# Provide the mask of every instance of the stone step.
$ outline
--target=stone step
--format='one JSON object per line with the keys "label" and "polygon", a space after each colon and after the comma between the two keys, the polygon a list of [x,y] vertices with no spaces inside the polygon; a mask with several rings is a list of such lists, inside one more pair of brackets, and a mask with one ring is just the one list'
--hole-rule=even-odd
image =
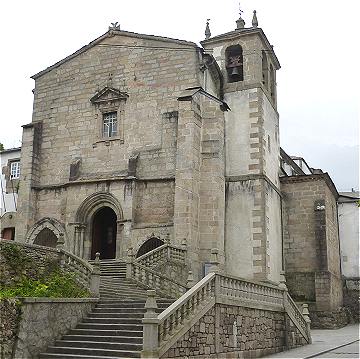
{"label": "stone step", "polygon": [[[85,329],[75,328],[77,329],[72,329],[69,331],[69,335],[81,335],[102,336],[110,337],[119,336],[128,336],[130,331],[126,330],[114,330],[106,329],[108,330],[90,329]],[[142,339],[143,332],[141,327],[141,330],[131,331],[131,337],[141,337]]]}
{"label": "stone step", "polygon": [[88,323],[79,323],[76,328],[79,329],[101,330],[118,330],[137,331],[142,331],[143,329],[142,324],[108,324]]}
{"label": "stone step", "polygon": [[140,358],[140,351],[121,350],[101,349],[97,349],[91,348],[89,349],[85,348],[71,347],[60,347],[50,346],[47,353],[70,354],[75,355],[73,354],[80,355],[93,355],[107,357],[124,358]]}
{"label": "stone step", "polygon": [[63,336],[62,340],[69,341],[84,341],[88,342],[92,341],[97,342],[102,342],[123,343],[127,343],[142,344],[142,337],[120,336],[109,336],[87,335],[71,335],[70,334]]}
{"label": "stone step", "polygon": [[141,312],[124,313],[110,312],[97,312],[95,313],[91,312],[88,316],[88,318],[117,318],[121,319],[134,318],[138,318],[142,319],[144,316],[145,310],[144,310]]}
{"label": "stone step", "polygon": [[40,353],[39,358],[40,359],[119,359],[119,357],[100,356],[88,355],[65,354],[63,353],[59,354],[57,353]]}
{"label": "stone step", "polygon": [[134,318],[126,318],[122,317],[118,318],[111,317],[113,318],[105,318],[103,317],[99,318],[87,317],[83,319],[82,323],[85,324],[99,323],[100,324],[142,324],[141,320],[143,316],[142,317]]}
{"label": "stone step", "polygon": [[121,343],[107,342],[85,341],[76,341],[60,340],[55,342],[55,347],[66,347],[85,348],[106,349],[117,350],[121,350],[142,351],[142,342],[141,344],[125,342]]}

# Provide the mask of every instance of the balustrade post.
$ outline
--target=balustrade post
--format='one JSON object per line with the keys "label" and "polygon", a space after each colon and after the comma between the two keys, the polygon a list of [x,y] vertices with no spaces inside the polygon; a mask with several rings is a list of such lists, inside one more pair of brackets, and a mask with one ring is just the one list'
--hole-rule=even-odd
{"label": "balustrade post", "polygon": [[127,252],[126,265],[126,278],[128,279],[132,277],[132,267],[134,259],[133,247],[129,247]]}
{"label": "balustrade post", "polygon": [[186,287],[188,290],[193,287],[194,283],[194,279],[193,274],[191,270],[189,270],[188,273],[187,281],[186,283]]}
{"label": "balustrade post", "polygon": [[307,331],[309,340],[309,344],[313,343],[312,342],[310,327],[311,321],[309,314],[310,314],[308,308],[308,304],[304,303],[303,302],[302,309],[302,315],[303,315],[306,322],[307,327]]}
{"label": "balustrade post", "polygon": [[219,267],[218,254],[219,250],[216,248],[212,248],[211,251],[211,263],[210,272],[213,272],[218,273],[219,271]]}
{"label": "balustrade post", "polygon": [[93,266],[93,270],[91,274],[90,288],[91,294],[95,297],[99,297],[100,295],[100,254],[98,251],[95,255],[95,260]]}
{"label": "balustrade post", "polygon": [[283,304],[284,312],[285,332],[285,347],[287,351],[289,348],[288,333],[289,335],[289,326],[288,321],[286,317],[286,309],[287,303],[288,289],[286,285],[285,273],[284,271],[280,271],[280,279],[278,287],[282,290],[283,294]]}
{"label": "balustrade post", "polygon": [[64,245],[65,244],[64,235],[63,233],[59,233],[59,237],[57,241],[56,248],[60,250],[61,250],[65,248]]}
{"label": "balustrade post", "polygon": [[141,353],[141,358],[159,358],[158,328],[159,320],[158,320],[156,312],[157,307],[156,298],[155,299],[156,294],[155,290],[147,290],[147,299],[145,305],[146,312],[142,320],[143,326],[143,349]]}

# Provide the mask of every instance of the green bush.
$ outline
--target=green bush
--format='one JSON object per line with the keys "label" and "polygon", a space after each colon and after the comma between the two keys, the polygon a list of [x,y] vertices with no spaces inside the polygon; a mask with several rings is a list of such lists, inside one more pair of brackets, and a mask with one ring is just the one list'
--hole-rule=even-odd
{"label": "green bush", "polygon": [[50,297],[54,298],[69,297],[89,297],[89,292],[83,288],[77,283],[73,274],[67,273],[63,273],[59,271],[52,272],[48,277],[37,280],[29,278],[23,277],[21,281],[17,283],[13,286],[8,288],[0,288],[0,299],[4,298],[19,297]]}

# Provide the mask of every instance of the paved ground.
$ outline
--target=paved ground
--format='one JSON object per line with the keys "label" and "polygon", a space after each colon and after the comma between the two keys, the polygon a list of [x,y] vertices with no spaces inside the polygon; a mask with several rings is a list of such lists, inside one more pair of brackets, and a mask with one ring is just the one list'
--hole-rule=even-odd
{"label": "paved ground", "polygon": [[335,330],[312,330],[312,339],[313,343],[305,346],[269,356],[265,358],[300,358],[304,359],[311,358],[359,358],[359,325],[349,325],[343,328]]}

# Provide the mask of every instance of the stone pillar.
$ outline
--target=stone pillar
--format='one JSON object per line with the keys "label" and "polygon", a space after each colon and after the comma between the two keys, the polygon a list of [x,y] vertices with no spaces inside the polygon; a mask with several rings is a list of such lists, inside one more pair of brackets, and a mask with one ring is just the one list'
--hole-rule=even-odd
{"label": "stone pillar", "polygon": [[224,135],[224,114],[220,107],[219,102],[202,96],[202,116],[203,122],[201,138],[201,146],[200,150],[201,156],[200,192],[199,227],[199,240],[200,258],[201,262],[208,262],[210,257],[211,249],[215,247],[219,250],[218,255],[219,264],[223,269],[225,260],[224,251],[224,231],[225,209],[225,184]]}
{"label": "stone pillar", "polygon": [[303,302],[302,309],[302,315],[304,316],[307,326],[307,331],[309,338],[309,344],[313,343],[312,342],[310,327],[311,323],[311,320],[309,315],[308,304],[304,303]]}
{"label": "stone pillar", "polygon": [[122,242],[124,225],[124,221],[122,220],[117,220],[117,226],[116,243],[115,258],[118,259],[122,257],[123,256],[122,249]]}
{"label": "stone pillar", "polygon": [[146,312],[142,320],[143,326],[143,349],[141,353],[141,358],[159,358],[158,347],[158,327],[159,321],[156,314],[157,304],[155,298],[156,294],[155,290],[147,290],[147,299],[145,305]]}
{"label": "stone pillar", "polygon": [[189,270],[188,275],[187,281],[186,283],[186,287],[188,290],[192,288],[194,285],[195,284],[193,274],[191,270]]}
{"label": "stone pillar", "polygon": [[34,222],[36,207],[36,196],[31,186],[38,184],[40,176],[39,169],[39,164],[40,146],[42,127],[42,122],[37,122],[22,126],[23,130],[21,154],[21,172],[20,183],[17,207],[17,219],[15,235],[16,237],[16,241],[25,242],[27,231]]}
{"label": "stone pillar", "polygon": [[199,97],[193,97],[184,99],[178,102],[179,106],[177,149],[175,179],[174,227],[174,240],[175,244],[180,244],[185,238],[187,243],[189,259],[193,265],[194,274],[196,278],[200,278],[201,268],[198,255],[199,251],[199,200],[200,178],[200,144],[202,121],[200,113]]}
{"label": "stone pillar", "polygon": [[135,255],[134,257],[133,248],[129,246],[126,259],[126,278],[128,279],[132,277],[132,266],[134,259]]}
{"label": "stone pillar", "polygon": [[212,248],[211,251],[211,265],[210,272],[218,273],[220,269],[219,270],[219,265],[218,254],[219,250],[216,248]]}
{"label": "stone pillar", "polygon": [[100,289],[100,254],[98,251],[95,256],[95,260],[93,266],[93,272],[91,273],[91,277],[90,290],[91,294],[95,297],[99,297],[100,295],[99,291]]}

